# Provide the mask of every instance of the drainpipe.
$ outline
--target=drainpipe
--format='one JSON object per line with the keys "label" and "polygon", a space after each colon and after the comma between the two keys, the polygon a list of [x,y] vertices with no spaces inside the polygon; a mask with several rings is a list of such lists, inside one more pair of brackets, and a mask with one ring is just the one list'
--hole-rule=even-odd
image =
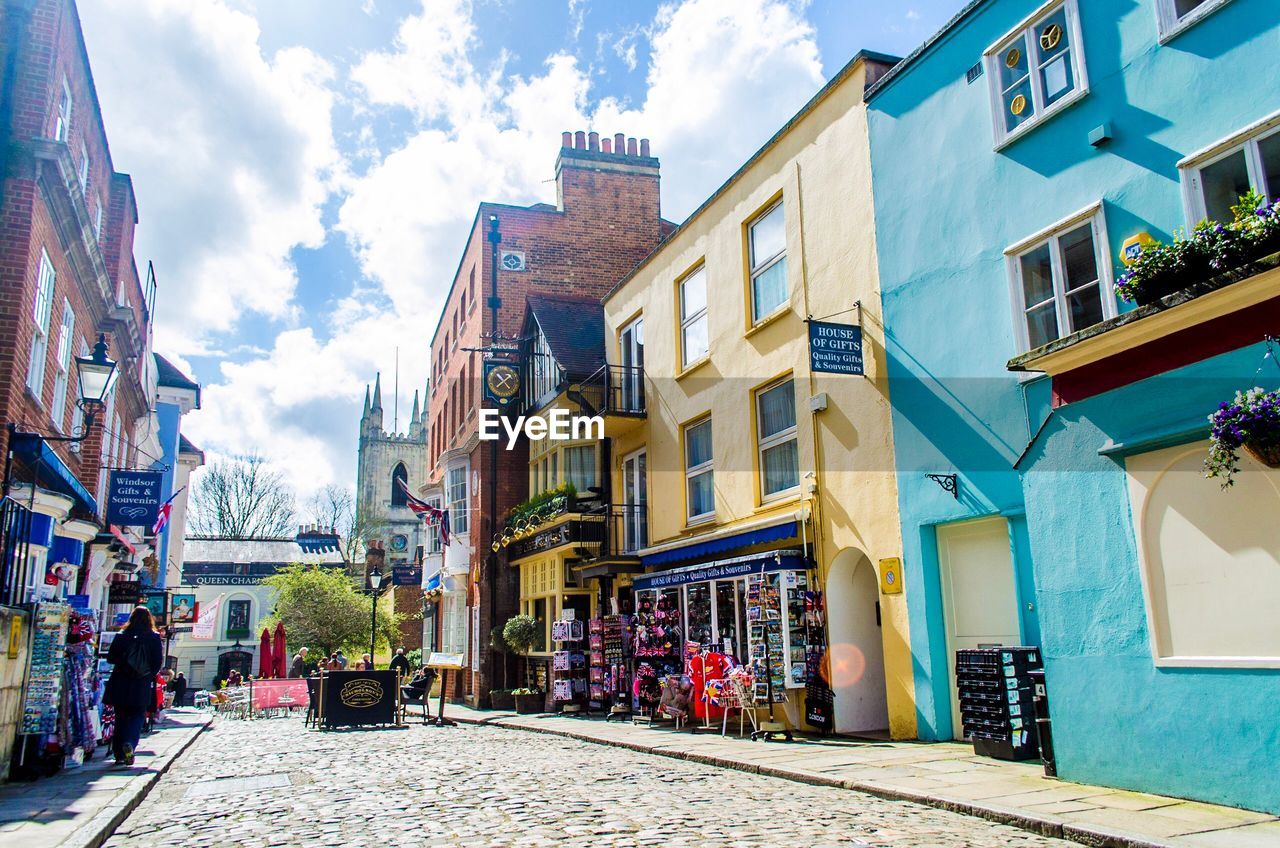
{"label": "drainpipe", "polygon": [[[498,440],[490,440],[490,471],[488,482],[488,503],[487,518],[481,540],[487,552],[487,573],[489,588],[489,630],[495,626],[498,605],[497,590],[498,557],[489,543],[496,532]],[[501,304],[498,288],[499,247],[501,239],[497,215],[490,215],[488,239],[490,243],[491,283],[488,304],[490,308],[492,331],[489,346],[496,347],[499,337],[499,316]],[[496,661],[496,652],[490,647],[488,651],[489,678],[493,678],[493,668]],[[486,698],[488,694],[477,690],[477,699]]]}

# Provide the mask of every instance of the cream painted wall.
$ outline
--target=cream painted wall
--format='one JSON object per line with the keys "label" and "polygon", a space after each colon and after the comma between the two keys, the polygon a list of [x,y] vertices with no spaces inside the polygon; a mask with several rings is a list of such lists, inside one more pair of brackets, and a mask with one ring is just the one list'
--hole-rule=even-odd
{"label": "cream painted wall", "polygon": [[[900,555],[901,547],[875,248],[866,119],[863,103],[864,67],[859,63],[693,218],[605,301],[610,362],[619,362],[617,331],[640,313],[644,315],[648,416],[646,425],[616,438],[613,454],[614,491],[618,491],[620,458],[644,445],[648,452],[651,545],[796,511],[807,504],[813,509],[810,530],[823,584],[831,562],[844,549],[857,549],[872,561]],[[757,481],[753,390],[788,372],[795,378],[801,494],[763,505]],[[779,196],[785,205],[787,269],[790,300],[786,310],[750,328],[745,224]],[[887,695],[892,736],[903,739],[916,734],[905,594],[881,596]],[[681,425],[709,412],[712,416],[716,511],[715,522],[686,528]],[[863,325],[866,378],[809,373],[805,315]],[[678,278],[705,261],[711,355],[704,363],[678,377]],[[830,397],[827,411],[810,414],[808,398],[822,392]],[[808,472],[816,474],[817,494],[803,495]]]}

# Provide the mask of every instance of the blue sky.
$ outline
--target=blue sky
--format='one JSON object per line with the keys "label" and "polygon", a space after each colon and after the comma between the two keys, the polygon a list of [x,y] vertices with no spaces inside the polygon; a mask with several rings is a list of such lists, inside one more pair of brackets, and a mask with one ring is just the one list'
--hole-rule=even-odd
{"label": "blue sky", "polygon": [[212,455],[259,451],[286,473],[302,495],[327,483],[353,484],[356,428],[365,383],[380,369],[388,379],[399,346],[403,411],[428,378],[426,348],[476,205],[481,199],[520,204],[552,200],[552,169],[562,130],[590,129],[649,137],[662,162],[664,216],[680,221],[860,48],[905,56],[958,10],[962,0],[811,0],[675,0],[666,3],[582,0],[80,0],[81,15],[117,170],[132,173],[140,205],[137,258],[156,261],[160,284],[155,346],[204,384],[205,408],[189,417],[183,428]]}

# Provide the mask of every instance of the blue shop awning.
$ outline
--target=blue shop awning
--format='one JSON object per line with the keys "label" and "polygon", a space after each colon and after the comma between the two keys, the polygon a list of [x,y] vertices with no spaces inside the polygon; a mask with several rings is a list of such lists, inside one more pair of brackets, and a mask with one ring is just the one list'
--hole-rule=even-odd
{"label": "blue shop awning", "polygon": [[797,537],[798,529],[796,521],[788,521],[781,524],[754,529],[735,534],[669,549],[640,557],[641,563],[646,568],[705,559],[719,553]]}
{"label": "blue shop awning", "polygon": [[693,583],[705,582],[710,580],[733,579],[749,575],[779,571],[798,571],[808,569],[808,561],[800,551],[792,550],[766,552],[637,576],[633,579],[632,587],[637,590],[667,588]]}
{"label": "blue shop awning", "polygon": [[96,500],[75,476],[59,456],[36,434],[15,433],[11,445],[15,457],[32,468],[39,486],[58,492],[73,499],[77,507],[97,516],[98,505]]}

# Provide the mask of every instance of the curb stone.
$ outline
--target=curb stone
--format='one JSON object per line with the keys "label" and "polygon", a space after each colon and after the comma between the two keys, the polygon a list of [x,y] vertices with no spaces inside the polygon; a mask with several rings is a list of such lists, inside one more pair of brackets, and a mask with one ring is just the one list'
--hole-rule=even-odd
{"label": "curb stone", "polygon": [[708,755],[655,747],[633,742],[608,740],[585,733],[547,727],[533,727],[509,722],[515,715],[503,713],[487,717],[455,715],[449,717],[461,724],[489,726],[562,737],[599,745],[613,747],[749,773],[765,775],[807,784],[826,786],[859,792],[888,800],[906,801],[1007,825],[1044,836],[1063,839],[1098,848],[1168,848],[1166,843],[1148,841],[1144,837],[1040,817],[1021,811],[949,799],[896,787],[854,780],[844,780],[788,770],[784,767],[764,766]]}
{"label": "curb stone", "polygon": [[134,778],[107,804],[57,846],[57,848],[99,848],[146,797],[172,765],[212,724],[212,716],[208,716],[185,740],[176,745],[174,749],[156,758],[150,765],[149,771]]}

